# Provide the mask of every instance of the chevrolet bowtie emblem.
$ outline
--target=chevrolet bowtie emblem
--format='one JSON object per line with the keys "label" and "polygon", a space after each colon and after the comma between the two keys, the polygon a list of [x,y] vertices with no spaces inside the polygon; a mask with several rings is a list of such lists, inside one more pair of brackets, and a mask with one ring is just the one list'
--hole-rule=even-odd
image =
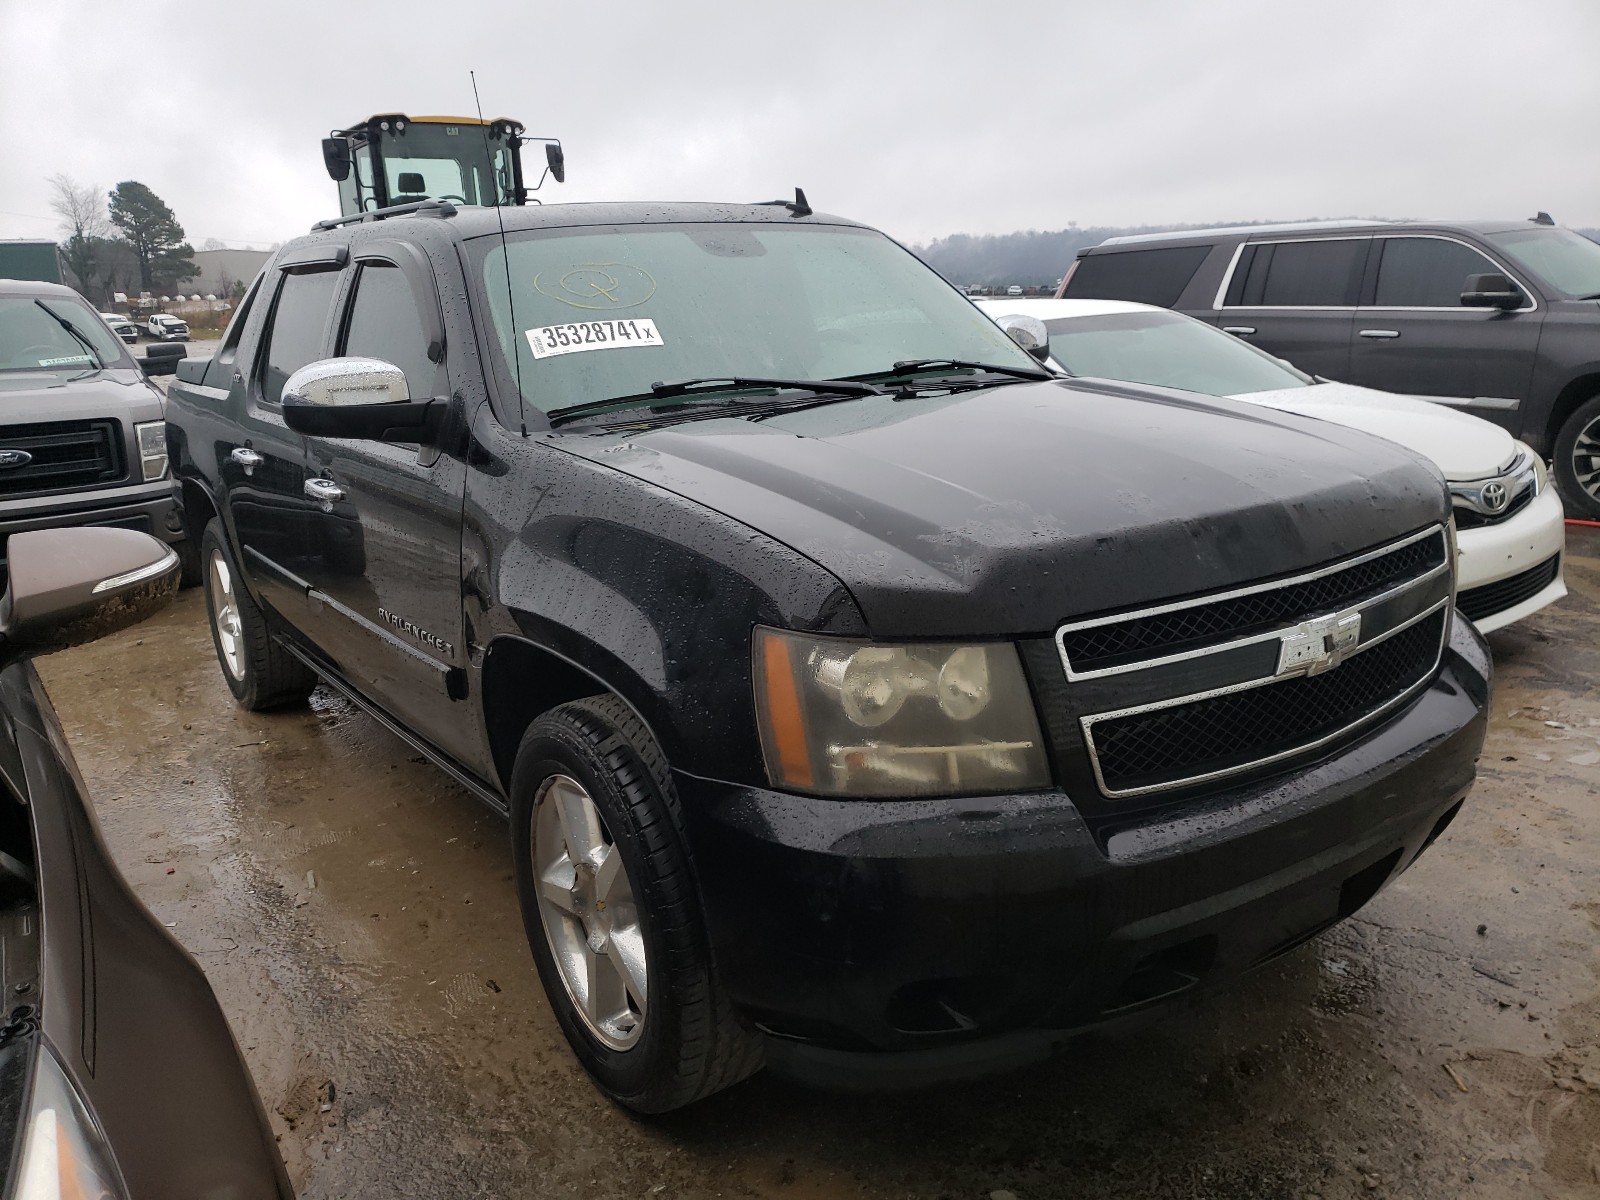
{"label": "chevrolet bowtie emblem", "polygon": [[1281,634],[1280,654],[1276,675],[1280,677],[1318,674],[1336,667],[1356,649],[1360,641],[1361,612],[1351,611],[1312,618]]}

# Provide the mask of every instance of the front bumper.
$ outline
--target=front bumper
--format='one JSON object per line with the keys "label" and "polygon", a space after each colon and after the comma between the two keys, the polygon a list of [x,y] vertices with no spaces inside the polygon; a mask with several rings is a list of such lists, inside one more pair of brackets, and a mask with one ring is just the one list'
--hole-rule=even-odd
{"label": "front bumper", "polygon": [[138,529],[171,544],[184,539],[182,516],[170,479],[148,484],[116,487],[87,492],[0,501],[0,548],[10,535],[31,530],[77,526],[110,526]]}
{"label": "front bumper", "polygon": [[1440,675],[1426,692],[1369,736],[1314,765],[1175,806],[1122,826],[1090,827],[1062,793],[894,802],[821,800],[676,775],[689,825],[714,956],[735,1003],[768,1034],[770,1064],[816,1082],[886,1086],[1000,1069],[1043,1056],[1074,1031],[1122,1019],[1200,985],[1226,980],[1291,948],[1354,911],[1414,860],[1454,815],[1473,780],[1485,728],[1490,669],[1487,649],[1465,621],[1456,621]]}
{"label": "front bumper", "polygon": [[1521,511],[1503,522],[1458,532],[1458,569],[1457,594],[1474,613],[1473,621],[1480,633],[1489,633],[1522,618],[1566,596],[1567,590],[1559,562],[1550,580],[1530,596],[1515,588],[1478,592],[1487,598],[1504,595],[1504,608],[1491,601],[1484,613],[1465,596],[1526,573],[1562,554],[1566,543],[1563,504],[1554,487],[1548,486]]}

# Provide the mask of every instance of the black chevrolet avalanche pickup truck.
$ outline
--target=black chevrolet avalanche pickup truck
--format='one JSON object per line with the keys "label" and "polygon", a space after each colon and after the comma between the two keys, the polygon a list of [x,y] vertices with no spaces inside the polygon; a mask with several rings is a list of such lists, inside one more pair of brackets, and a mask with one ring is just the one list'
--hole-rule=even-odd
{"label": "black chevrolet avalanche pickup truck", "polygon": [[599,203],[485,211],[434,201],[407,214],[327,225],[282,247],[256,282],[212,361],[183,364],[169,400],[169,438],[190,531],[201,540],[215,647],[229,688],[251,710],[302,703],[320,677],[510,819],[512,858],[531,947],[551,1005],[577,1055],[607,1094],[643,1112],[684,1105],[770,1064],[804,1080],[887,1087],[1041,1058],[1067,1037],[1268,961],[1357,910],[1445,830],[1470,788],[1483,736],[1490,668],[1483,643],[1453,611],[1453,538],[1443,480],[1404,449],[1344,428],[1183,392],[1057,378],[899,244],[868,228],[793,207]]}

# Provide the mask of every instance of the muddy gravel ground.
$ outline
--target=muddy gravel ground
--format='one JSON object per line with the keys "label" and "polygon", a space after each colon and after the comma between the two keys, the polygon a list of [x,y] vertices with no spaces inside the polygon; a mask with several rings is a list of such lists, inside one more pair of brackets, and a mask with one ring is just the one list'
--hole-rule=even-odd
{"label": "muddy gravel ground", "polygon": [[1492,639],[1498,671],[1491,732],[1476,791],[1445,839],[1355,918],[1231,990],[1193,1003],[1137,1035],[1084,1040],[1044,1067],[978,1084],[886,1097],[831,1096],[760,1076],[687,1112],[641,1121],[600,1099],[569,1055],[538,985],[515,908],[504,824],[346,701],[319,689],[310,710],[258,717],[235,708],[215,664],[199,592],[134,631],[40,661],[116,858],[140,895],[204,965],[252,1067],[303,1197],[1003,1197],[1473,1197],[1600,1197],[1600,806],[1600,531],[1572,529],[1568,601]]}

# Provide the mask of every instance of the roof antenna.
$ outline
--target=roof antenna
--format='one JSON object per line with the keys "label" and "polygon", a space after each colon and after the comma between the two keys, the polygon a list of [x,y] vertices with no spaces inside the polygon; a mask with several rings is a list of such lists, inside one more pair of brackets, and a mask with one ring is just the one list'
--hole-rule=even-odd
{"label": "roof antenna", "polygon": [[527,430],[520,367],[520,345],[521,335],[515,315],[513,289],[511,279],[511,267],[498,186],[493,180],[493,157],[475,77],[475,71],[469,70],[476,110],[484,143],[491,184],[496,187],[495,207],[502,246],[502,252],[506,273],[506,285],[509,315],[511,325],[514,366],[514,382],[517,393],[518,411],[521,436],[527,438]]}
{"label": "roof antenna", "polygon": [[1533,223],[1552,227],[1555,223],[1552,217],[1547,212],[1540,210],[1532,220]]}
{"label": "roof antenna", "polygon": [[807,200],[802,188],[796,187],[794,201],[778,200],[759,202],[758,206],[775,206],[784,207],[789,210],[794,217],[805,217],[810,215],[814,212]]}

